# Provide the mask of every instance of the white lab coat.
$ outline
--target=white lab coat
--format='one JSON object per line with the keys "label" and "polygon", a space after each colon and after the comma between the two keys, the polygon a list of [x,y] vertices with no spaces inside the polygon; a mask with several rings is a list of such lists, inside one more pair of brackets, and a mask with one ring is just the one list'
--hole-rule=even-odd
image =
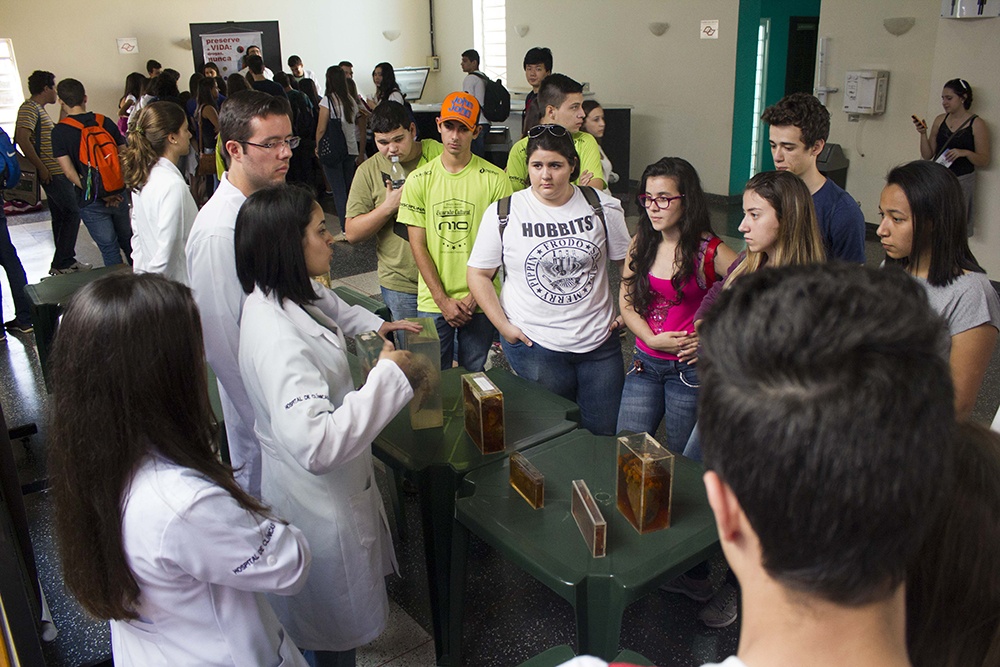
{"label": "white lab coat", "polygon": [[177,166],[167,158],[161,156],[152,168],[146,184],[132,195],[132,255],[135,271],[160,273],[166,277],[184,284],[189,284],[185,250],[185,246],[196,217],[198,210],[189,188]]}
{"label": "white lab coat", "polygon": [[306,661],[281,626],[261,592],[291,595],[304,586],[310,567],[310,550],[301,531],[274,518],[256,516],[242,508],[226,491],[194,471],[154,454],[143,461],[134,475],[123,503],[122,537],[126,558],[139,586],[138,621],[111,621],[113,657],[118,666],[164,667],[182,665],[241,666],[245,665],[306,667]]}
{"label": "white lab coat", "polygon": [[313,567],[303,592],[288,598],[270,597],[271,604],[291,637],[302,649],[344,651],[372,641],[384,630],[389,614],[384,578],[397,568],[383,503],[375,483],[370,443],[414,395],[409,383],[396,363],[379,360],[362,389],[355,391],[345,352],[344,335],[373,329],[381,320],[341,302],[341,318],[328,318],[314,306],[301,307],[286,300],[284,306],[258,289],[246,300],[241,327],[240,367],[256,416],[256,431],[263,454],[262,494],[264,501],[303,530],[312,547]]}

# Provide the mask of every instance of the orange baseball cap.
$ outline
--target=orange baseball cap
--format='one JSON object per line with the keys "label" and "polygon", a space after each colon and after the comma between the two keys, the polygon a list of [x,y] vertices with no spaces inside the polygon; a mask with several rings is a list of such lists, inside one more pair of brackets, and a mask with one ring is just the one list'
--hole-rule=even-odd
{"label": "orange baseball cap", "polygon": [[474,96],[463,92],[453,92],[446,97],[442,105],[438,121],[457,120],[471,130],[475,129],[480,113],[480,104]]}

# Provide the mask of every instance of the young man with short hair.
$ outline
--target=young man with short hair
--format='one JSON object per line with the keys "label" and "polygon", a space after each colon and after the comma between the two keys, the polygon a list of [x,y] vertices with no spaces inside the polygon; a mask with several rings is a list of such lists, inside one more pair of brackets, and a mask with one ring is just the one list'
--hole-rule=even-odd
{"label": "young man with short hair", "polygon": [[[572,134],[574,144],[580,160],[581,178],[586,174],[590,174],[589,186],[601,191],[607,186],[604,182],[599,146],[593,136],[580,130],[586,115],[582,108],[583,98],[583,86],[566,75],[556,73],[549,76],[542,82],[536,102],[539,106],[542,114],[539,124],[560,125]],[[529,184],[526,152],[528,140],[527,135],[514,144],[509,154],[506,170],[514,192],[526,188]]]}
{"label": "young man with short hair", "polygon": [[146,65],[148,78],[153,78],[159,75],[162,71],[162,65],[157,61],[153,59],[148,59]]}
{"label": "young man with short hair", "polygon": [[28,78],[29,98],[18,108],[14,139],[24,156],[33,164],[48,201],[54,245],[54,253],[49,271],[50,275],[69,273],[92,268],[90,264],[76,261],[75,250],[80,222],[79,208],[73,185],[63,172],[59,162],[53,154],[51,134],[54,126],[44,106],[58,102],[55,86],[55,77],[51,72],[36,70]]}
{"label": "young man with short hair", "polygon": [[258,55],[249,55],[246,59],[247,66],[249,70],[248,81],[253,89],[276,96],[285,97],[285,92],[281,85],[274,82],[272,77],[266,77],[264,74],[264,67],[262,58]]}
{"label": "young man with short hair", "polygon": [[[542,81],[552,73],[553,65],[553,57],[550,49],[546,47],[533,47],[526,52],[523,61],[523,66],[526,80],[532,89],[525,98],[524,117],[526,123],[529,112],[537,97]],[[522,133],[526,133],[529,128],[525,126]]]}
{"label": "young man with short hair", "polygon": [[442,154],[408,176],[401,199],[398,220],[408,226],[409,241],[420,276],[418,286],[418,316],[433,318],[441,341],[441,369],[451,368],[457,336],[459,365],[472,372],[483,371],[495,330],[470,293],[466,279],[467,262],[485,209],[494,202],[512,193],[509,180],[501,170],[471,152],[471,144],[481,127],[475,123],[481,108],[477,99],[464,92],[455,92],[445,98],[437,124],[445,148]]}
{"label": "young man with short hair", "polygon": [[[53,127],[51,137],[53,154],[66,177],[75,187],[80,216],[101,252],[104,264],[108,266],[122,263],[122,251],[131,265],[131,238],[132,234],[129,207],[124,188],[89,202],[85,200],[89,183],[85,183],[90,166],[84,164],[80,159],[83,131],[69,123],[76,121],[86,128],[98,125],[96,114],[86,111],[87,98],[83,84],[76,79],[63,79],[57,86],[56,90],[65,118]],[[105,116],[101,125],[120,150],[125,143],[114,121]]]}
{"label": "young man with short hair", "polygon": [[297,55],[292,55],[286,60],[295,81],[298,82],[305,78],[311,79],[318,84],[315,73],[305,68],[302,59]]}
{"label": "young man with short hair", "polygon": [[[256,45],[252,45],[247,48],[243,59],[244,67],[238,72],[245,77],[248,77],[250,70],[248,63],[251,56],[257,56],[262,58],[262,52],[260,47]],[[269,80],[273,80],[273,72],[264,65],[262,72],[265,79]]]}
{"label": "young man with short hair", "polygon": [[[187,263],[192,291],[201,316],[206,359],[217,376],[231,461],[239,484],[249,493],[260,499],[261,451],[254,430],[254,411],[242,380],[238,360],[240,315],[246,298],[236,273],[234,238],[236,219],[243,202],[256,191],[284,182],[293,150],[299,139],[293,136],[289,104],[286,99],[255,91],[241,91],[231,96],[220,113],[219,141],[228,156],[229,168],[222,176],[219,187],[197,216],[186,245]],[[318,290],[314,305],[336,322],[348,335],[375,330],[382,334],[397,328],[360,307],[349,307],[329,290]]]}
{"label": "young man with short hair", "polygon": [[462,90],[476,98],[480,105],[480,114],[477,120],[480,130],[473,140],[472,147],[473,154],[479,157],[485,157],[485,146],[486,138],[489,132],[490,123],[481,110],[485,103],[486,93],[486,75],[479,70],[480,64],[480,54],[474,49],[468,49],[461,54],[461,70],[466,73],[462,86]]}
{"label": "young man with short hair", "polygon": [[348,199],[345,226],[346,239],[353,244],[375,236],[379,283],[383,299],[391,312],[393,320],[417,317],[418,269],[406,236],[406,228],[396,224],[397,213],[405,185],[394,188],[391,175],[392,159],[396,157],[403,178],[442,154],[442,143],[432,139],[416,140],[416,127],[410,120],[404,106],[388,99],[376,107],[368,120],[378,152],[362,164],[356,172]]}
{"label": "young man with short hair", "polygon": [[949,368],[938,352],[942,325],[919,285],[903,273],[836,264],[761,270],[733,283],[699,327],[701,392],[699,410],[705,465],[704,481],[725,556],[743,590],[743,618],[738,653],[724,662],[723,666],[790,665],[873,667],[909,666],[905,638],[905,579],[907,563],[914,557],[952,479],[950,439],[954,424]]}
{"label": "young man with short hair", "polygon": [[864,264],[866,258],[864,250],[865,228],[864,216],[858,204],[850,195],[820,172],[816,160],[826,144],[829,135],[830,113],[814,96],[807,93],[793,93],[763,111],[762,120],[770,125],[769,134],[771,152],[777,170],[788,170],[801,178],[812,194],[817,219],[828,259],[837,259]]}

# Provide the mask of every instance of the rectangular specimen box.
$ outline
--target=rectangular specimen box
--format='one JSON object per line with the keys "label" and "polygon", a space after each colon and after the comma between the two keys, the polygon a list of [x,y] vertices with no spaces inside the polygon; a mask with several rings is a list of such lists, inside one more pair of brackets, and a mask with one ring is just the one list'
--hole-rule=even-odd
{"label": "rectangular specimen box", "polygon": [[571,511],[593,557],[597,558],[606,556],[607,524],[587,486],[584,480],[574,480],[572,484],[573,490]]}
{"label": "rectangular specimen box", "polygon": [[354,338],[361,372],[361,385],[364,385],[370,372],[377,362],[382,351],[385,341],[374,331],[370,331],[359,334]]}
{"label": "rectangular specimen box", "polygon": [[462,376],[462,387],[465,429],[483,454],[490,454],[505,451],[503,394],[484,372],[466,374]]}
{"label": "rectangular specimen box", "polygon": [[544,476],[521,454],[516,452],[510,455],[509,464],[510,485],[536,510],[544,507]]}
{"label": "rectangular specimen box", "polygon": [[427,318],[407,318],[411,321],[421,324],[423,328],[420,332],[397,330],[399,349],[411,351],[413,357],[411,368],[413,377],[414,397],[410,404],[411,428],[418,430],[443,426],[440,342],[433,319]]}
{"label": "rectangular specimen box", "polygon": [[669,527],[671,518],[672,482],[674,470],[674,455],[646,433],[618,437],[617,454],[617,508],[639,533],[643,534]]}

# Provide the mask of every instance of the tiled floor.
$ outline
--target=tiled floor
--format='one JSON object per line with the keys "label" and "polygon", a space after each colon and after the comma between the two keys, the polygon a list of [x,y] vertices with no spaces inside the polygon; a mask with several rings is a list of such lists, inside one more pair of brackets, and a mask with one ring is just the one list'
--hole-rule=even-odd
{"label": "tiled floor", "polygon": [[[44,646],[49,666],[93,664],[109,657],[107,626],[89,619],[63,588],[51,531],[51,502],[45,488],[45,417],[48,406],[32,337],[8,335],[7,346],[0,346],[0,400],[10,426],[35,421],[40,431],[27,445],[14,446],[43,587],[60,633],[56,640]],[[475,538],[470,546],[464,634],[463,665],[506,666],[517,664],[553,646],[575,643],[575,619],[571,606]],[[624,617],[621,646],[641,653],[659,665],[682,667],[719,659],[735,651],[739,623],[722,630],[708,630],[695,619],[699,605],[683,597],[657,592],[629,606]],[[389,629],[376,641],[358,651],[359,666],[390,665],[400,667],[428,666],[434,664],[434,648],[429,633],[429,611],[417,500],[408,496],[403,502],[409,540],[395,539],[402,576],[389,579],[389,591],[392,602]],[[45,277],[53,249],[47,218],[36,214],[26,222],[9,219],[11,234],[31,283]],[[378,295],[373,242],[353,246],[337,243],[331,272],[336,284],[345,284],[368,295]],[[996,354],[990,364],[974,418],[990,422],[1000,400],[1000,363]],[[100,254],[82,226],[78,246],[78,259],[100,265]],[[732,211],[713,209],[716,229],[725,235],[736,234]],[[13,310],[6,278],[2,278],[4,312],[9,320]],[[880,262],[877,243],[868,242],[869,264]],[[718,558],[713,564],[713,576],[717,581],[723,574]],[[633,340],[622,339],[627,360]],[[385,488],[385,478],[380,474],[379,485]],[[743,245],[733,239],[734,248]]]}

